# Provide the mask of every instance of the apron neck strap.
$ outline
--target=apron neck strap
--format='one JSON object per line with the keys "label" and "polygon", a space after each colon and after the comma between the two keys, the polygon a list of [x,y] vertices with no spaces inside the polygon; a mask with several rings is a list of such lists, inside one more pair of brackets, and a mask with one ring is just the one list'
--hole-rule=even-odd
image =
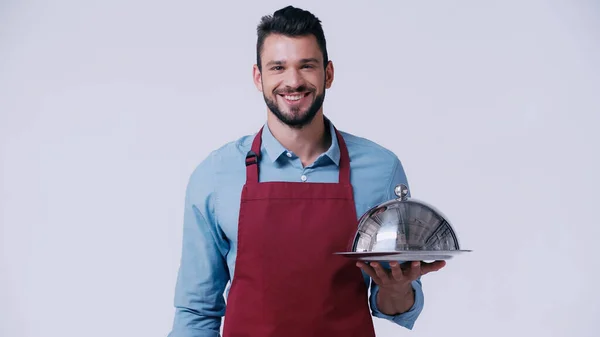
{"label": "apron neck strap", "polygon": [[[257,183],[259,180],[259,163],[261,152],[263,126],[256,135],[254,139],[250,150],[247,154],[245,159],[247,183]],[[345,141],[339,131],[334,126],[334,129],[338,142],[340,152],[339,173],[339,183],[350,184],[350,164],[349,155]]]}

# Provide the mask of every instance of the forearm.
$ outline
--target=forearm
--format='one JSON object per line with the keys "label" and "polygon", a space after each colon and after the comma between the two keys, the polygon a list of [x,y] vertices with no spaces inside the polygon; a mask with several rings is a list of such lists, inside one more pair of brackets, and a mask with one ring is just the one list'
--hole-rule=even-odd
{"label": "forearm", "polygon": [[173,337],[196,337],[213,336],[215,331],[219,331],[222,317],[225,311],[224,289],[228,281],[228,276],[224,259],[220,254],[215,243],[211,243],[210,234],[205,231],[206,226],[195,226],[190,225],[185,227],[181,262],[177,279],[175,290],[174,304],[176,308],[173,327]]}
{"label": "forearm", "polygon": [[376,298],[378,310],[382,313],[391,316],[399,315],[408,311],[412,308],[415,302],[415,292],[412,284],[408,284],[405,290],[398,292],[387,292],[386,290],[380,289],[378,293]]}
{"label": "forearm", "polygon": [[166,337],[220,337],[220,332],[217,328],[217,330],[206,328],[200,328],[185,326],[175,326],[169,333]]}
{"label": "forearm", "polygon": [[229,278],[228,269],[223,252],[227,250],[226,241],[222,237],[217,227],[214,215],[213,187],[203,178],[212,174],[206,171],[209,166],[205,161],[193,174],[188,185],[185,201],[181,257],[175,288],[174,305],[176,309],[171,333],[168,337],[217,337],[225,310],[224,290]]}

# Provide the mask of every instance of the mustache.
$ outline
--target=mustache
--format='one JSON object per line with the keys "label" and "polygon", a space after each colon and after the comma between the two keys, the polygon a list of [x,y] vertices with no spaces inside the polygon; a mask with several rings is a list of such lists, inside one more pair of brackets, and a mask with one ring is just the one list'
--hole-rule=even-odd
{"label": "mustache", "polygon": [[284,88],[278,89],[273,92],[276,94],[281,94],[285,95],[286,94],[290,94],[302,92],[314,92],[317,90],[304,85],[302,85],[295,88],[294,88],[287,86]]}

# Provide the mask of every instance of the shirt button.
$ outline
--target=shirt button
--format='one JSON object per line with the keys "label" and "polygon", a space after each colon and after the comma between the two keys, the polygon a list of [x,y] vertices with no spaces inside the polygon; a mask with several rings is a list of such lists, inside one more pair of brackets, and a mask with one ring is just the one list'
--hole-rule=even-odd
{"label": "shirt button", "polygon": [[302,175],[301,178],[301,179],[304,183],[307,179],[306,175]]}
{"label": "shirt button", "polygon": [[292,156],[293,155],[289,152],[287,152],[286,155],[291,158]]}

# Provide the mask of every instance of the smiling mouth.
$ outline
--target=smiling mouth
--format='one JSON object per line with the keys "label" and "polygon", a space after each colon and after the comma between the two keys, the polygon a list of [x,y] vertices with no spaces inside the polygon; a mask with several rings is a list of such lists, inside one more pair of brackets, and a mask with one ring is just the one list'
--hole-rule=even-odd
{"label": "smiling mouth", "polygon": [[278,95],[285,99],[285,101],[289,102],[290,103],[296,103],[298,102],[309,95],[310,95],[311,92],[307,92],[303,93],[285,94],[280,94]]}

